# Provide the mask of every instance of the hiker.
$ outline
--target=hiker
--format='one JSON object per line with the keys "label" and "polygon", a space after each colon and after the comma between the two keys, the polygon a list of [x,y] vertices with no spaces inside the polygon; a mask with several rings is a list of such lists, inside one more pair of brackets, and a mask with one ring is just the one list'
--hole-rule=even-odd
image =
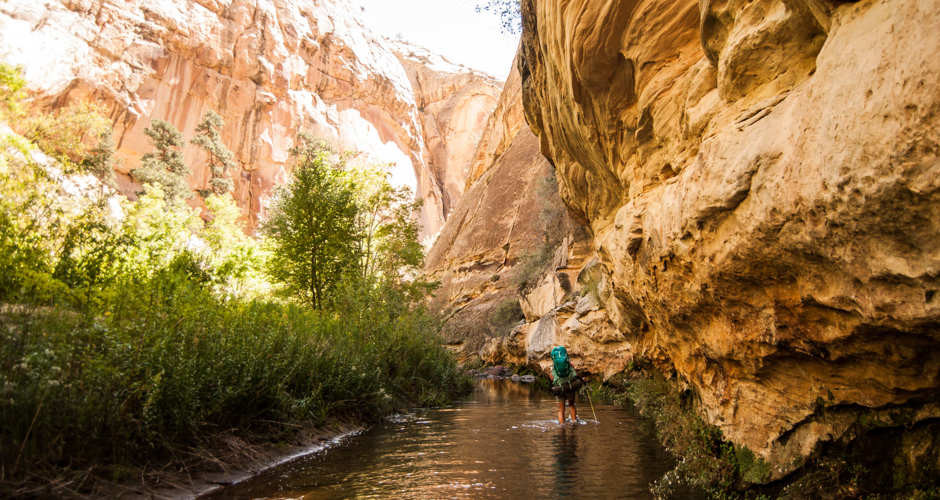
{"label": "hiker", "polygon": [[552,363],[552,391],[558,399],[558,420],[559,424],[563,424],[565,420],[564,416],[565,404],[567,403],[570,409],[570,416],[573,422],[577,422],[576,395],[577,391],[582,384],[582,380],[576,373],[569,360],[566,348],[563,346],[556,346],[551,351]]}

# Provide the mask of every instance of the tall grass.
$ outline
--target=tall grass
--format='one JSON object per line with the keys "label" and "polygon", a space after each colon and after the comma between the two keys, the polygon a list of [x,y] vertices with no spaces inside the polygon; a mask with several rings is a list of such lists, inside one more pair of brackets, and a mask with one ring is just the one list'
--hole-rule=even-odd
{"label": "tall grass", "polygon": [[123,283],[124,294],[93,317],[64,310],[5,306],[0,331],[0,461],[8,477],[36,464],[74,467],[97,463],[141,463],[142,457],[155,458],[204,434],[229,429],[261,431],[291,423],[320,423],[328,418],[342,416],[369,421],[402,404],[439,404],[466,390],[468,383],[452,358],[433,335],[432,320],[419,310],[394,317],[374,313],[361,317],[319,313],[292,305],[260,301],[221,300],[200,284],[165,276],[167,271],[149,281]]}

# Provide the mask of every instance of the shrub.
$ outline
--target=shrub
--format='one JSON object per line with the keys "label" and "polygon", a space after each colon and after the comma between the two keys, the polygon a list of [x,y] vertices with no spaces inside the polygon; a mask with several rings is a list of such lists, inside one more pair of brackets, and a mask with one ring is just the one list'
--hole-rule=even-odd
{"label": "shrub", "polygon": [[45,153],[57,161],[65,173],[91,173],[110,186],[114,184],[113,170],[115,146],[111,133],[111,124],[96,104],[85,102],[74,102],[63,108],[50,113],[38,112],[26,116],[24,106],[26,83],[19,69],[0,62],[0,119],[8,120],[13,127]]}
{"label": "shrub", "polygon": [[21,134],[58,162],[65,173],[94,173],[100,176],[109,176],[114,150],[114,145],[110,135],[111,124],[96,105],[85,102],[75,102],[53,113],[39,113],[28,116],[17,128]]}
{"label": "shrub", "polygon": [[26,82],[22,75],[21,69],[5,63],[0,62],[0,119],[8,120],[17,118],[23,113],[22,102],[25,98],[25,90]]}
{"label": "shrub", "polygon": [[167,122],[160,120],[153,120],[150,127],[144,130],[153,143],[154,151],[146,154],[142,158],[141,167],[131,171],[131,175],[142,184],[152,184],[160,188],[164,194],[166,200],[174,204],[182,204],[183,200],[192,197],[192,192],[188,184],[187,178],[190,173],[189,167],[185,165],[181,149],[183,145],[183,137],[177,129]]}
{"label": "shrub", "polygon": [[443,404],[466,387],[456,363],[428,330],[428,317],[417,314],[393,318],[372,313],[359,322],[298,307],[267,302],[220,301],[212,295],[198,267],[182,256],[148,280],[129,279],[121,283],[122,298],[106,305],[105,313],[94,318],[57,311],[9,310],[2,315],[6,328],[0,330],[0,387],[2,391],[0,445],[3,467],[15,474],[19,465],[40,463],[82,466],[98,461],[139,463],[138,456],[164,456],[180,443],[195,442],[202,433],[231,428],[263,430],[274,422],[322,422],[329,417],[342,415],[371,420],[406,401],[428,404]]}
{"label": "shrub", "polygon": [[659,498],[672,498],[689,487],[703,490],[712,498],[736,498],[744,496],[743,490],[752,485],[763,483],[769,475],[769,465],[757,457],[748,449],[724,440],[719,429],[707,423],[698,415],[689,399],[684,397],[674,385],[657,374],[647,377],[640,376],[629,379],[626,392],[632,402],[644,416],[652,419],[657,433],[665,448],[677,456],[679,461],[675,469],[653,484],[651,491]]}
{"label": "shrub", "polygon": [[0,199],[0,270],[0,300],[29,300],[35,303],[50,304],[66,290],[50,276],[55,264],[49,259],[60,247],[66,233],[68,217],[76,211],[76,207],[57,203],[57,186],[42,167],[32,161],[28,143],[17,136],[0,137],[0,191],[3,195]]}

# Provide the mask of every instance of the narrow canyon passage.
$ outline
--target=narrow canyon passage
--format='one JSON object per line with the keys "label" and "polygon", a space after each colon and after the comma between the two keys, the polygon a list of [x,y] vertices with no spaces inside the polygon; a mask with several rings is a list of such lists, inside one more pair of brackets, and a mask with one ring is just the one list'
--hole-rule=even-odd
{"label": "narrow canyon passage", "polygon": [[[940,56],[940,0],[0,0],[0,497],[113,498],[115,493],[197,495],[226,477],[221,498],[647,498],[688,498],[681,485],[717,498],[940,498]],[[578,425],[557,426],[553,397],[527,385],[471,380],[467,368],[553,375],[552,350],[563,345],[578,373],[631,400],[657,428],[627,409],[598,405],[596,419],[583,400]],[[334,428],[373,426],[367,433],[335,437]]]}
{"label": "narrow canyon passage", "polygon": [[223,490],[208,498],[292,498],[315,499],[342,498],[651,498],[648,485],[672,467],[671,459],[656,442],[650,426],[631,411],[595,402],[596,422],[586,399],[579,407],[580,424],[559,426],[552,418],[556,404],[550,395],[529,385],[482,379],[469,399],[455,406],[437,409],[419,409],[396,417],[332,449],[293,461],[238,485]]}

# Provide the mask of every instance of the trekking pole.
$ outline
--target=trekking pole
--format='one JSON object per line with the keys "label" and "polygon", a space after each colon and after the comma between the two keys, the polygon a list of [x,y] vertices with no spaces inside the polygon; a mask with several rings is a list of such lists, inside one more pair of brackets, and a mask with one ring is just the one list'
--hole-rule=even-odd
{"label": "trekking pole", "polygon": [[592,409],[592,412],[596,421],[599,425],[599,421],[596,414],[590,394],[590,390],[587,390],[586,393],[588,397],[590,405]]}

